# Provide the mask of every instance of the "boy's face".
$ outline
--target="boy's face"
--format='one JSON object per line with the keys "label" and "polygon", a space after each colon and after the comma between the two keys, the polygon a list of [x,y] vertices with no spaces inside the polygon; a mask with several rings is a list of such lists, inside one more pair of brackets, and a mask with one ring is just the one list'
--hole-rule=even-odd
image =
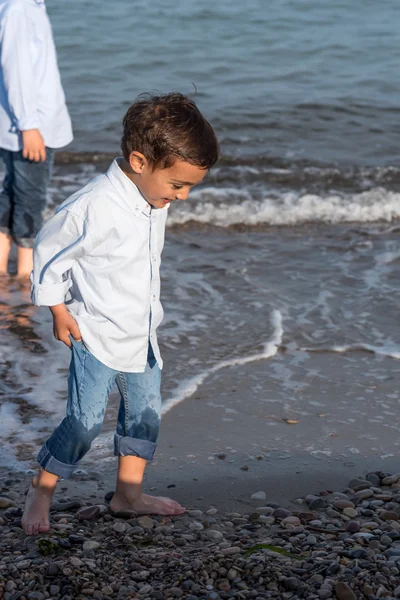
{"label": "boy's face", "polygon": [[171,201],[178,200],[186,200],[192,187],[199,184],[207,174],[208,170],[177,159],[171,167],[162,169],[158,168],[153,170],[143,155],[139,153],[132,153],[130,159],[130,165],[133,170],[134,174],[133,180],[146,200],[155,208],[163,208],[168,205]]}

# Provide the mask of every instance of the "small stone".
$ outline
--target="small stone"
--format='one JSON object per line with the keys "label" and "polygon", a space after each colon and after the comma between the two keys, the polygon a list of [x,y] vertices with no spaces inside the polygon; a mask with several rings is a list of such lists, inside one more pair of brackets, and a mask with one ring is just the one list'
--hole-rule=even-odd
{"label": "small stone", "polygon": [[76,510],[84,506],[84,502],[81,500],[70,500],[63,502],[61,500],[55,502],[51,504],[51,508],[50,509],[51,511],[62,512]]}
{"label": "small stone", "polygon": [[385,521],[394,520],[392,521],[397,521],[399,520],[399,516],[396,512],[392,511],[383,511],[379,514],[379,518]]}
{"label": "small stone", "polygon": [[105,586],[101,588],[102,593],[107,596],[111,596],[114,592],[113,588],[109,586]]}
{"label": "small stone", "polygon": [[29,592],[27,596],[28,600],[44,600],[45,598],[44,594],[40,592],[36,591],[32,592]]}
{"label": "small stone", "polygon": [[336,596],[338,600],[357,600],[357,598],[353,591],[351,589],[346,583],[342,582],[337,582],[335,585],[335,590]]}
{"label": "small stone", "polygon": [[184,593],[180,588],[175,587],[171,587],[168,591],[169,595],[170,595],[177,598],[181,597]]}
{"label": "small stone", "polygon": [[89,551],[94,550],[100,547],[100,543],[99,543],[95,541],[87,540],[89,541],[85,541],[83,545],[83,551]]}
{"label": "small stone", "polygon": [[21,570],[29,568],[31,564],[31,561],[29,560],[21,560],[23,561],[16,562],[14,566],[19,570]]}
{"label": "small stone", "polygon": [[51,584],[50,587],[50,594],[51,596],[55,596],[60,593],[60,587],[57,585]]}
{"label": "small stone", "polygon": [[131,535],[135,535],[140,536],[144,534],[144,529],[141,527],[137,526],[133,526],[129,531],[129,532]]}
{"label": "small stone", "polygon": [[126,520],[134,518],[138,515],[137,514],[136,512],[132,510],[118,510],[112,512],[112,517],[116,519],[126,519]]}
{"label": "small stone", "polygon": [[201,518],[203,514],[204,513],[200,510],[189,510],[187,514],[191,517],[197,518]]}
{"label": "small stone", "polygon": [[217,514],[218,510],[216,509],[218,508],[212,507],[206,511],[206,514],[209,515],[213,515]]}
{"label": "small stone", "polygon": [[261,515],[260,516],[258,520],[258,523],[263,524],[268,526],[274,524],[276,521],[275,517],[271,516]]}
{"label": "small stone", "polygon": [[114,523],[112,528],[113,530],[114,531],[118,533],[124,533],[128,527],[126,523],[118,521]]}
{"label": "small stone", "polygon": [[189,529],[195,531],[200,531],[204,530],[204,528],[203,524],[197,521],[194,521],[189,524]]}
{"label": "small stone", "polygon": [[366,477],[367,480],[371,482],[374,487],[379,487],[381,484],[381,480],[377,474],[373,473],[369,473]]}
{"label": "small stone", "polygon": [[394,592],[394,597],[396,598],[400,598],[400,584],[399,586],[395,588],[393,594]]}
{"label": "small stone", "polygon": [[223,534],[219,531],[211,529],[207,529],[204,531],[204,535],[206,535],[209,539],[216,540],[220,540],[222,537],[223,539]]}
{"label": "small stone", "polygon": [[151,585],[149,584],[145,584],[139,591],[139,595],[143,596],[149,594],[152,590],[153,589]]}
{"label": "small stone", "polygon": [[284,579],[282,583],[284,588],[288,591],[294,591],[299,587],[300,581],[295,577],[289,577],[285,579]]}
{"label": "small stone", "polygon": [[289,517],[285,517],[282,521],[282,524],[285,525],[289,524],[294,526],[296,527],[302,524],[299,518],[295,516],[287,516]]}
{"label": "small stone", "polygon": [[359,522],[357,521],[349,521],[346,526],[346,530],[350,533],[355,533],[359,531],[361,526]]}
{"label": "small stone", "polygon": [[380,543],[385,546],[391,545],[392,541],[392,539],[388,536],[384,534],[385,535],[382,535],[380,539]]}
{"label": "small stone", "polygon": [[373,490],[369,489],[362,489],[354,493],[357,498],[366,499],[373,496],[374,494]]}
{"label": "small stone", "polygon": [[326,508],[327,504],[326,500],[324,498],[318,497],[310,501],[309,506],[310,510],[322,510],[322,509]]}
{"label": "small stone", "polygon": [[174,540],[174,544],[178,547],[182,547],[186,545],[187,543],[186,539],[181,537],[179,537]]}
{"label": "small stone", "polygon": [[355,508],[347,507],[343,509],[343,514],[351,518],[355,518],[358,514],[358,512]]}
{"label": "small stone", "polygon": [[297,515],[300,520],[304,522],[309,522],[315,520],[316,515],[314,514],[316,513],[308,512],[301,512]]}
{"label": "small stone", "polygon": [[257,507],[257,513],[259,513],[261,515],[271,515],[274,509],[272,507],[266,506],[268,507]]}
{"label": "small stone", "polygon": [[339,499],[334,502],[335,509],[336,508],[339,510],[343,510],[347,508],[351,508],[354,509],[355,507],[354,503],[348,500],[340,499]]}
{"label": "small stone", "polygon": [[283,519],[292,515],[292,513],[290,510],[283,508],[278,508],[274,510],[272,514],[275,518],[278,518]]}
{"label": "small stone", "polygon": [[104,499],[107,504],[110,503],[113,497],[114,493],[114,491],[110,491],[106,493]]}
{"label": "small stone", "polygon": [[79,509],[76,514],[79,520],[86,520],[90,521],[96,519],[96,517],[100,514],[100,510],[99,506],[94,506],[84,507]]}
{"label": "small stone", "polygon": [[385,477],[381,480],[381,485],[384,486],[390,486],[393,484],[397,483],[400,479],[400,473],[399,473]]}
{"label": "small stone", "polygon": [[79,557],[73,556],[70,559],[71,564],[74,566],[78,567],[84,565],[83,561],[78,558]]}
{"label": "small stone", "polygon": [[348,487],[352,489],[356,492],[362,490],[370,488],[373,484],[370,481],[362,479],[356,479],[358,478],[351,480]]}
{"label": "small stone", "polygon": [[221,579],[221,580],[217,582],[217,588],[221,591],[225,592],[229,592],[231,588],[231,586],[228,579]]}
{"label": "small stone", "polygon": [[251,500],[259,501],[261,500],[265,500],[266,498],[266,494],[264,491],[260,491],[251,495]]}
{"label": "small stone", "polygon": [[229,556],[237,554],[240,554],[241,550],[239,547],[235,546],[231,547],[225,548],[220,551],[224,556]]}
{"label": "small stone", "polygon": [[0,496],[0,509],[3,509],[16,506],[15,502],[9,498],[4,496]]}
{"label": "small stone", "polygon": [[105,585],[105,586],[101,588],[101,590],[105,596],[112,596],[110,595],[114,593],[114,590],[109,585]]}
{"label": "small stone", "polygon": [[308,535],[305,541],[307,545],[313,545],[317,544],[317,538],[313,535]]}
{"label": "small stone", "polygon": [[138,518],[137,524],[145,530],[149,530],[153,529],[154,525],[153,520],[148,516],[143,516]]}

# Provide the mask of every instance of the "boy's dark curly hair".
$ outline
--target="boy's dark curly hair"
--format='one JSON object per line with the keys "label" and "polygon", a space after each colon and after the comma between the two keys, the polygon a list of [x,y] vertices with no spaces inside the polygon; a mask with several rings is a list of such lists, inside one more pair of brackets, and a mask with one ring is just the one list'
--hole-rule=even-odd
{"label": "boy's dark curly hair", "polygon": [[143,154],[149,162],[153,169],[170,167],[178,159],[208,170],[217,162],[219,156],[219,144],[213,128],[203,116],[193,101],[183,94],[177,93],[170,93],[165,95],[147,94],[141,94],[128,110],[123,119],[123,133],[121,146],[124,157],[128,160],[131,153],[137,151]]}

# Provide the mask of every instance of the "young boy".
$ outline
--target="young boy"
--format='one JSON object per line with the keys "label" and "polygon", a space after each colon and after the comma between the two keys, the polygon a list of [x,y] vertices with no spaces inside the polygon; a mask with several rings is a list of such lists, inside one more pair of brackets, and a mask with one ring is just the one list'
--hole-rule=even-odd
{"label": "young boy", "polygon": [[214,131],[191,100],[180,94],[174,93],[162,96],[140,96],[124,116],[122,145],[123,158],[116,159],[105,174],[96,178],[64,202],[38,235],[34,249],[34,269],[32,275],[32,300],[37,305],[49,306],[53,316],[55,337],[71,348],[68,400],[66,416],[39,452],[38,461],[41,467],[28,493],[22,524],[27,535],[49,530],[49,508],[58,477],[66,478],[89,449],[102,424],[109,392],[115,381],[122,395],[113,449],[118,458],[118,473],[115,493],[110,505],[110,511],[133,510],[137,513],[170,515],[183,513],[185,509],[169,498],[153,497],[142,493],[142,482],[146,461],[152,461],[159,429],[161,408],[160,385],[162,362],[157,342],[156,330],[162,319],[159,270],[168,207],[173,200],[187,200],[190,189],[201,182],[208,171],[218,159],[219,149]]}
{"label": "young boy", "polygon": [[17,244],[17,272],[19,277],[28,277],[32,269],[32,249],[35,238],[43,223],[42,214],[46,204],[47,187],[51,174],[54,150],[70,143],[72,139],[72,128],[60,79],[51,27],[43,0],[0,0],[0,155],[5,165],[6,173],[0,197],[0,275],[7,273],[9,256],[12,240]]}

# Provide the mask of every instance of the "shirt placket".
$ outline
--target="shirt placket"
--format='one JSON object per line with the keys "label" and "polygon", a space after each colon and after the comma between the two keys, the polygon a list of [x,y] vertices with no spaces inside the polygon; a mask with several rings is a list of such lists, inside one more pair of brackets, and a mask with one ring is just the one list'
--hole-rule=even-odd
{"label": "shirt placket", "polygon": [[156,315],[159,299],[160,282],[159,279],[158,251],[157,226],[157,218],[152,209],[150,216],[150,253],[151,275],[151,282],[150,286],[151,302],[149,333],[150,342],[154,341],[155,332],[154,325],[157,315]]}

